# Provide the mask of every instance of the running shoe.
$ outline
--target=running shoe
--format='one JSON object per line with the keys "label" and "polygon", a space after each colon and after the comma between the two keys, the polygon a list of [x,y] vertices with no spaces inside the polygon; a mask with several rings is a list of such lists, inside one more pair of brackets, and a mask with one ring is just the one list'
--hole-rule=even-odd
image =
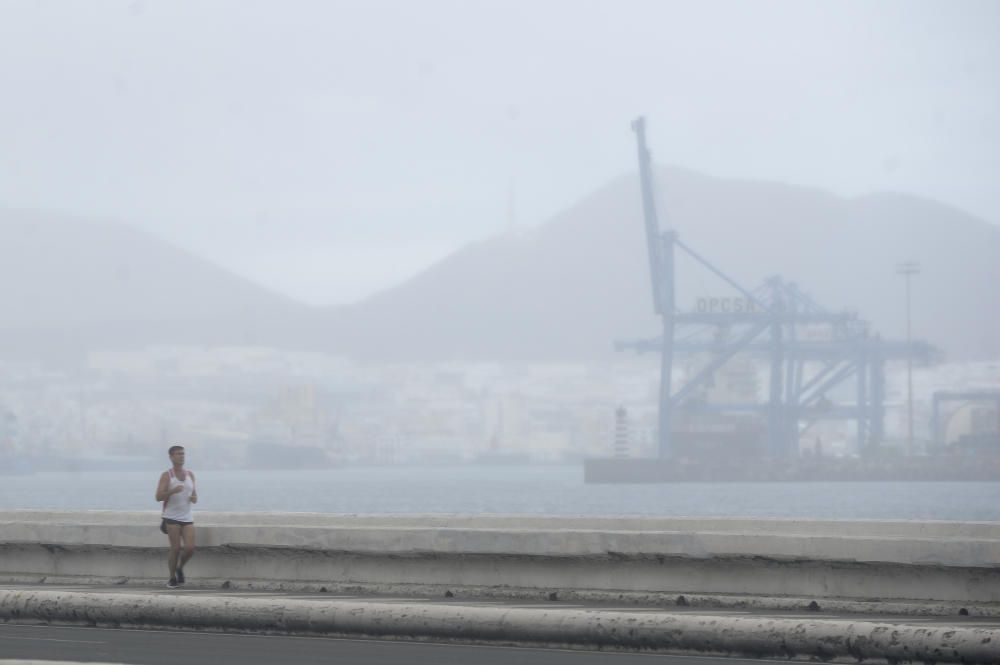
{"label": "running shoe", "polygon": [[182,569],[177,567],[176,574],[176,580],[177,584],[181,585],[185,584],[185,577]]}
{"label": "running shoe", "polygon": [[176,588],[179,586],[176,578],[172,576],[168,581],[166,585],[167,588]]}

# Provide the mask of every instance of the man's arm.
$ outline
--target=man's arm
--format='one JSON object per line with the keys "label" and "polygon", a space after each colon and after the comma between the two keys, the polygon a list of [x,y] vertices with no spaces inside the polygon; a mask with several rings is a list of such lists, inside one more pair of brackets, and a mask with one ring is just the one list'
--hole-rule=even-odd
{"label": "man's arm", "polygon": [[168,498],[169,494],[167,491],[169,484],[169,476],[168,472],[163,472],[159,480],[155,496],[156,502],[163,502]]}
{"label": "man's arm", "polygon": [[198,497],[197,493],[196,480],[195,475],[190,471],[186,472],[191,475],[192,481],[192,493],[190,497],[191,503],[197,503]]}

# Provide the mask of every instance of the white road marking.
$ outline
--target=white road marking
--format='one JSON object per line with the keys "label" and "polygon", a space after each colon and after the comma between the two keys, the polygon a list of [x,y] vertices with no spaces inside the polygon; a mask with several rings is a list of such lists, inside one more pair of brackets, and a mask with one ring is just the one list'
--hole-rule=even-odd
{"label": "white road marking", "polygon": [[75,640],[48,638],[30,637],[12,636],[0,635],[0,640],[18,640],[36,642],[36,641],[49,642],[73,643],[86,644],[107,644],[107,641]]}

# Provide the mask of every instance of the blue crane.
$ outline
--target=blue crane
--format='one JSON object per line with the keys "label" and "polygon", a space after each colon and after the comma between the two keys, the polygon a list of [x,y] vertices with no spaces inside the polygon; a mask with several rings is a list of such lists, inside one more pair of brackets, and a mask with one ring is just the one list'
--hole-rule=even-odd
{"label": "blue crane", "polygon": [[[662,230],[657,214],[652,161],[646,142],[646,122],[641,116],[631,124],[637,139],[640,180],[654,311],[661,319],[662,334],[654,339],[616,343],[616,349],[661,353],[658,407],[658,456],[663,459],[672,457],[671,425],[675,410],[761,413],[767,417],[768,455],[779,457],[797,454],[799,438],[816,422],[827,419],[856,420],[859,447],[876,446],[884,436],[885,362],[910,357],[928,362],[937,356],[937,350],[923,341],[902,342],[886,340],[870,333],[870,325],[852,312],[835,312],[822,307],[794,284],[775,276],[756,289],[749,290],[679,239],[675,230]],[[766,403],[708,405],[692,398],[698,389],[705,387],[728,361],[740,353],[762,357],[770,364],[769,397]],[[678,311],[675,301],[675,254],[679,250],[740,294],[747,305],[738,311]],[[693,376],[674,389],[672,375],[674,356],[704,352],[712,358]],[[833,406],[826,394],[854,377],[856,400],[853,405]],[[802,326],[821,327],[825,332],[822,339],[805,339],[801,334]],[[678,330],[686,327],[684,335],[678,340]],[[700,327],[689,334],[690,326]]]}

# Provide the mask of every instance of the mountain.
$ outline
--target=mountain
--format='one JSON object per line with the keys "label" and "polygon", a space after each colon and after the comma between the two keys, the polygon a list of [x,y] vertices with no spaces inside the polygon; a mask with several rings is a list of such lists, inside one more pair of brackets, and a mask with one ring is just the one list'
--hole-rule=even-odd
{"label": "mountain", "polygon": [[[660,324],[652,312],[646,245],[637,178],[633,175],[615,180],[547,222],[465,247],[404,283],[349,306],[315,309],[279,295],[146,233],[122,224],[0,209],[0,355],[79,355],[83,350],[158,344],[252,344],[325,351],[371,360],[588,360],[614,357],[613,341],[654,337]],[[894,271],[899,261],[917,260],[923,269],[913,280],[913,335],[939,345],[951,359],[1000,358],[1000,228],[943,204],[897,193],[845,199],[817,189],[710,177],[671,167],[656,172],[661,224],[676,229],[681,240],[750,289],[771,275],[782,275],[831,310],[855,309],[887,338],[905,335],[904,282]],[[678,306],[691,309],[699,297],[733,295],[730,287],[678,254]]]}
{"label": "mountain", "polygon": [[[905,336],[905,290],[895,265],[904,260],[918,260],[923,271],[913,278],[913,335],[941,347],[951,359],[998,358],[1000,347],[1000,228],[949,206],[901,193],[844,198],[816,189],[772,183],[714,178],[675,168],[660,168],[656,175],[661,226],[672,226],[684,242],[732,277],[751,288],[773,274],[794,282],[827,308],[855,310],[886,338]],[[331,339],[340,351],[375,359],[499,359],[570,360],[610,356],[613,340],[655,337],[659,325],[652,312],[646,248],[637,177],[620,178],[544,224],[466,247],[403,284],[356,304],[327,311]],[[678,260],[678,307],[692,307],[698,297],[727,296],[734,292],[682,255]]]}
{"label": "mountain", "polygon": [[123,224],[80,219],[62,215],[0,210],[0,335],[0,353],[7,355],[75,355],[90,348],[114,348],[150,344],[300,344],[316,330],[314,310],[291,299],[265,290],[255,284],[149,234]]}

